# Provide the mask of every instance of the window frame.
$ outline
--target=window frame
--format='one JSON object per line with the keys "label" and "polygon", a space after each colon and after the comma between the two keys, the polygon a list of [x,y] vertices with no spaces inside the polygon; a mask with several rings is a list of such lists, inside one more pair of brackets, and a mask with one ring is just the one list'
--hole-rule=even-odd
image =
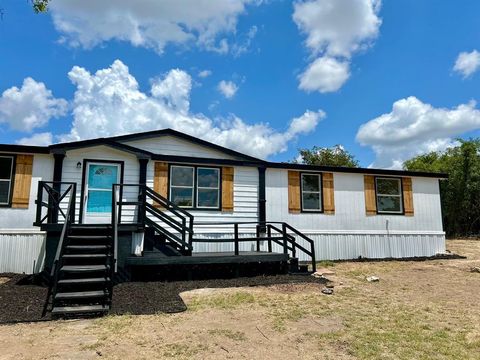
{"label": "window frame", "polygon": [[[375,177],[375,198],[376,210],[377,214],[382,215],[405,215],[404,197],[403,190],[403,182],[401,177],[376,176]],[[387,196],[396,197],[400,197],[400,202],[401,210],[397,212],[398,211],[383,211],[379,210],[378,200],[379,196],[389,197]],[[397,180],[399,183],[399,195],[379,194],[377,190],[378,184],[378,179],[393,180]]]}
{"label": "window frame", "polygon": [[[324,213],[323,187],[323,175],[322,173],[310,172],[300,172],[300,198],[301,212],[304,213]],[[319,180],[319,191],[320,209],[304,209],[303,200],[303,192],[304,194],[303,185],[303,176],[305,175],[311,175],[318,176]],[[318,193],[316,192],[308,191],[306,192],[313,193]]]}
{"label": "window frame", "polygon": [[[0,157],[7,158],[11,158],[12,162],[11,163],[10,175],[9,184],[9,189],[8,198],[7,202],[3,203],[0,202],[0,207],[12,207],[13,192],[15,180],[16,159],[16,155],[14,154],[6,154],[2,153],[1,152]],[[0,181],[8,181],[5,179],[0,179]]]}
{"label": "window frame", "polygon": [[[193,199],[192,206],[179,206],[182,208],[199,211],[221,211],[222,207],[222,167],[218,166],[200,165],[183,164],[169,163],[168,180],[168,200],[173,202],[171,191],[172,187],[172,170],[173,167],[184,167],[193,169],[193,193],[192,195]],[[218,207],[212,207],[198,206],[198,168],[205,169],[213,169],[218,170],[219,177],[218,180],[218,189]],[[174,188],[179,186],[173,186]],[[209,187],[204,189],[210,189]]]}
{"label": "window frame", "polygon": [[[220,205],[221,197],[221,169],[215,167],[197,166],[195,170],[195,180],[194,185],[196,190],[195,191],[196,198],[195,199],[195,208],[200,209],[215,209],[213,210],[219,209]],[[210,187],[200,187],[198,183],[198,173],[200,169],[216,170],[218,172],[218,176],[217,187],[212,188]],[[199,198],[198,195],[199,189],[216,190],[217,190],[218,196],[218,205],[213,207],[209,206],[199,206],[198,202]]]}
{"label": "window frame", "polygon": [[[169,200],[173,202],[172,197],[172,188],[190,189],[191,187],[192,191],[192,205],[190,206],[178,206],[182,208],[191,209],[195,208],[195,196],[196,170],[194,166],[186,165],[185,166],[179,165],[171,165],[169,169]],[[173,168],[176,168],[174,167],[181,168],[187,168],[192,169],[192,186],[184,186],[172,185],[172,178]]]}

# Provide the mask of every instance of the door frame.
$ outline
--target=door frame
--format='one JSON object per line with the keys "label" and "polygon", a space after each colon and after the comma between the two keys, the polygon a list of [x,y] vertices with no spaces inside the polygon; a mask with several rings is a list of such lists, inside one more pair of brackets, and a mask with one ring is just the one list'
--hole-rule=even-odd
{"label": "door frame", "polygon": [[116,160],[92,159],[83,159],[82,170],[82,181],[80,199],[79,224],[83,224],[84,218],[84,211],[85,203],[84,199],[87,179],[87,163],[94,163],[115,164],[120,165],[120,183],[123,183],[124,177],[124,161]]}

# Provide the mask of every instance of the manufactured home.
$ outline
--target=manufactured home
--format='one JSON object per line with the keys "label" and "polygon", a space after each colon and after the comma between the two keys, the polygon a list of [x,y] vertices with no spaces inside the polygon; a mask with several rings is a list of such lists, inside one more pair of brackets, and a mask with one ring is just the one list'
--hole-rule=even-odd
{"label": "manufactured home", "polygon": [[[445,234],[442,227],[439,180],[446,178],[444,174],[363,168],[330,167],[265,161],[170,129],[44,146],[0,145],[0,272],[35,273],[45,270],[57,279],[55,286],[75,284],[87,279],[92,282],[108,278],[94,275],[89,278],[77,273],[105,270],[128,277],[132,269],[165,264],[288,262],[293,258],[313,263],[321,259],[396,258],[433,256],[445,252]],[[78,275],[69,277],[69,271]]]}

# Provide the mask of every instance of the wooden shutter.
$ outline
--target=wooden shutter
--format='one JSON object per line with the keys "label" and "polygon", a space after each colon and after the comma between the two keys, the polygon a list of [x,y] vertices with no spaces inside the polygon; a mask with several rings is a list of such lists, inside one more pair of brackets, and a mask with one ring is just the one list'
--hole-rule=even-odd
{"label": "wooden shutter", "polygon": [[405,216],[414,216],[413,198],[412,183],[412,179],[410,178],[402,178],[403,197],[404,201],[404,210]]}
{"label": "wooden shutter", "polygon": [[375,177],[370,175],[364,175],[364,192],[365,196],[366,214],[368,216],[376,215],[377,213],[376,203],[375,184]]}
{"label": "wooden shutter", "polygon": [[323,200],[323,204],[324,214],[335,214],[334,193],[334,186],[333,173],[322,173],[322,184]]}
{"label": "wooden shutter", "polygon": [[[168,163],[164,162],[154,162],[154,185],[153,187],[155,192],[168,199]],[[159,203],[154,203],[154,207],[161,207]]]}
{"label": "wooden shutter", "polygon": [[288,171],[288,204],[290,213],[300,213],[301,208],[300,203],[300,172],[296,171]]}
{"label": "wooden shutter", "polygon": [[16,159],[15,174],[12,203],[12,208],[29,208],[29,201],[31,185],[33,164],[33,155],[17,155]]}
{"label": "wooden shutter", "polygon": [[222,167],[222,211],[227,212],[233,212],[234,208],[234,167]]}

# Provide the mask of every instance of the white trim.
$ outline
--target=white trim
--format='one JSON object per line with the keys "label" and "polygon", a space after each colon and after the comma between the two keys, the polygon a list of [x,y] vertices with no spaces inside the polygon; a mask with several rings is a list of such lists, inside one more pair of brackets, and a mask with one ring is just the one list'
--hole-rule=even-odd
{"label": "white trim", "polygon": [[10,229],[12,228],[2,229],[0,227],[0,235],[3,234],[24,234],[39,235],[43,235],[47,233],[45,231],[41,231],[34,229]]}
{"label": "white trim", "polygon": [[[301,173],[300,185],[301,199],[301,207],[303,212],[321,212],[323,209],[322,188],[322,174],[318,173]],[[318,194],[319,198],[319,207],[315,209],[305,209],[304,207],[304,203],[303,194],[306,193]],[[303,177],[306,176],[317,176],[319,189],[318,191],[307,191],[303,190]]]}

